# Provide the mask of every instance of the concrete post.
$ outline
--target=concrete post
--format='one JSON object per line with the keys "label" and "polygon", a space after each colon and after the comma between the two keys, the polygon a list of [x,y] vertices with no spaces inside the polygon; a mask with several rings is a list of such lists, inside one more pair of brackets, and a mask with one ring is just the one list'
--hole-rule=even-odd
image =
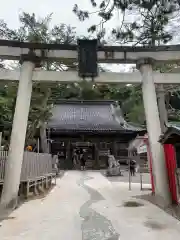
{"label": "concrete post", "polygon": [[140,59],[137,64],[137,68],[140,70],[142,77],[142,88],[144,105],[145,111],[147,128],[148,132],[150,147],[152,155],[153,171],[154,178],[155,184],[155,193],[160,199],[164,200],[164,203],[169,204],[170,202],[170,195],[168,181],[166,166],[164,156],[164,151],[162,145],[158,141],[161,134],[161,130],[160,121],[157,103],[156,93],[153,76],[152,63],[152,59]]}
{"label": "concrete post", "polygon": [[5,174],[4,183],[1,200],[1,206],[4,208],[14,208],[16,204],[20,181],[21,170],[23,159],[24,148],[28,118],[29,111],[32,91],[32,76],[35,65],[35,63],[30,60],[26,60],[22,64],[18,90],[17,95],[16,104],[13,122],[8,158],[5,169]]}
{"label": "concrete post", "polygon": [[161,128],[162,133],[164,133],[166,131],[167,127],[166,128],[168,121],[168,115],[165,102],[165,92],[163,84],[159,84],[157,87],[157,95],[158,105],[159,113]]}

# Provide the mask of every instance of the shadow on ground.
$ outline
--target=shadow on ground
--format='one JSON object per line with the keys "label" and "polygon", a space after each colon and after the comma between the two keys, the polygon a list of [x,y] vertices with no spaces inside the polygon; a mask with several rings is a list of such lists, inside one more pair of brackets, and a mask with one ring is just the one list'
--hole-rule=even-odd
{"label": "shadow on ground", "polygon": [[90,195],[90,199],[81,206],[79,214],[83,218],[82,227],[81,225],[82,233],[82,239],[85,240],[90,240],[94,239],[99,240],[117,240],[119,239],[119,235],[115,230],[112,225],[111,221],[91,208],[92,204],[102,200],[104,200],[103,196],[97,191],[90,187],[85,184],[85,182],[93,178],[86,176],[84,176],[79,182],[78,180],[78,185],[85,189],[89,194]]}
{"label": "shadow on ground", "polygon": [[168,205],[167,207],[167,205],[163,203],[162,199],[160,199],[155,196],[151,194],[142,194],[144,195],[133,196],[138,199],[142,199],[146,201],[150,202],[150,203],[155,205],[170,215],[179,220],[180,220],[180,205],[175,205],[177,204]]}

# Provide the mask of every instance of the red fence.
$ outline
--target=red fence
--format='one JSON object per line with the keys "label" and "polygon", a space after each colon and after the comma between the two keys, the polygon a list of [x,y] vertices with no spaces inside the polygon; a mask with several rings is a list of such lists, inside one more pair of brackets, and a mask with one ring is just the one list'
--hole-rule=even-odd
{"label": "red fence", "polygon": [[175,150],[173,146],[174,145],[168,144],[164,144],[164,148],[166,164],[168,177],[170,193],[171,193],[172,202],[174,203],[178,203],[177,191],[176,180],[176,157]]}

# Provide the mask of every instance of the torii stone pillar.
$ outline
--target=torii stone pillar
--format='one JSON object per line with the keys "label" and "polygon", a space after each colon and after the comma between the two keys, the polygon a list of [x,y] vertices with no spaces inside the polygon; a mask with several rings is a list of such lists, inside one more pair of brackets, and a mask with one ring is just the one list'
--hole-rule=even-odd
{"label": "torii stone pillar", "polygon": [[140,59],[137,63],[137,67],[140,71],[142,76],[142,89],[144,105],[146,118],[146,121],[148,133],[152,157],[153,173],[155,185],[155,194],[163,199],[167,204],[170,203],[170,196],[168,180],[167,173],[166,165],[164,157],[164,151],[162,145],[158,141],[161,134],[161,128],[159,114],[158,110],[157,99],[153,75],[152,65],[153,61],[152,59]]}
{"label": "torii stone pillar", "polygon": [[33,71],[35,67],[35,61],[38,59],[34,55],[32,51],[27,55],[22,55],[22,63],[18,89],[14,116],[12,130],[9,150],[8,157],[5,168],[5,174],[4,183],[1,200],[1,208],[13,208],[16,206],[20,180],[21,171],[23,159],[24,148],[26,133],[30,105],[32,90],[32,79]]}
{"label": "torii stone pillar", "polygon": [[159,84],[157,87],[157,98],[158,104],[159,114],[161,126],[161,130],[163,134],[166,131],[168,122],[168,115],[166,107],[165,98],[165,90],[163,84]]}

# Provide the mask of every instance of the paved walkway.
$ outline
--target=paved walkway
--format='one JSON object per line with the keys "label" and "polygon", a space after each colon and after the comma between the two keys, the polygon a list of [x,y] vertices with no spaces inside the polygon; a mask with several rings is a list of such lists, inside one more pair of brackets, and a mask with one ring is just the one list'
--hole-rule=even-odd
{"label": "paved walkway", "polygon": [[[133,196],[137,196],[141,194],[139,188],[139,184],[134,183],[132,187],[132,191],[128,191],[128,183],[116,182],[109,182],[100,172],[85,172],[72,171],[66,172],[63,177],[57,181],[57,185],[45,199],[39,199],[28,202],[24,204],[11,215],[15,219],[10,219],[3,222],[0,228],[0,239],[3,240],[67,240],[140,240],[157,240],[161,239],[166,240],[174,239],[179,239],[180,233],[180,222],[148,202],[134,198]],[[136,207],[125,207],[123,203],[130,200],[134,200],[142,204],[142,206]]]}

